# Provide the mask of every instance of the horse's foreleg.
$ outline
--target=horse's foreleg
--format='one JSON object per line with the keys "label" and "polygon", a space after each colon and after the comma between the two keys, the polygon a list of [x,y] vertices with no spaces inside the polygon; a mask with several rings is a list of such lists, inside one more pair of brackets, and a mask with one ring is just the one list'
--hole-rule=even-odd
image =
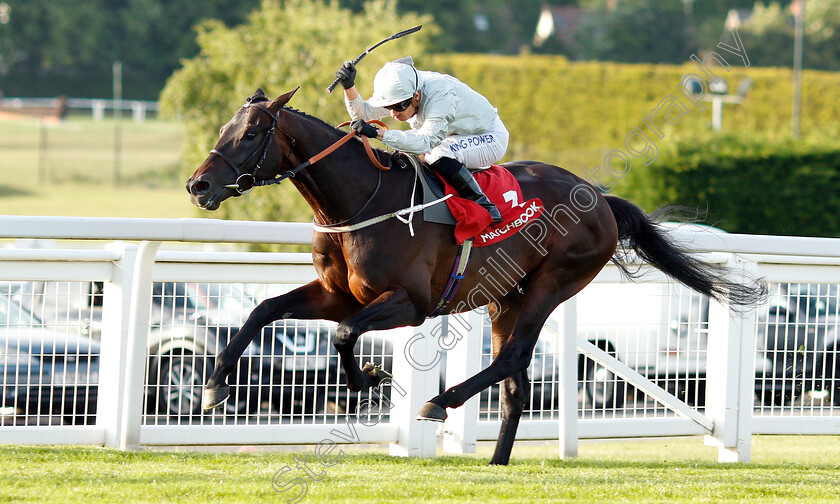
{"label": "horse's foreleg", "polygon": [[354,315],[340,323],[336,331],[333,344],[339,353],[342,365],[346,374],[346,384],[348,389],[355,392],[378,385],[382,379],[375,371],[365,372],[361,370],[354,352],[354,347],[360,335],[366,332],[374,330],[384,330],[409,325],[419,325],[426,318],[417,309],[410,299],[406,291],[400,287],[385,292],[376,299]]}
{"label": "horse's foreleg", "polygon": [[218,406],[229,396],[229,388],[227,378],[235,368],[236,364],[247,347],[266,325],[283,318],[306,319],[324,319],[338,321],[361,309],[361,305],[349,296],[328,291],[316,280],[283,295],[263,301],[253,310],[244,324],[217,357],[214,369],[205,388],[202,405],[205,410]]}
{"label": "horse's foreleg", "polygon": [[496,465],[507,465],[509,460],[521,416],[530,395],[530,383],[527,372],[523,370],[504,380],[501,387],[502,423],[495,451],[490,463]]}

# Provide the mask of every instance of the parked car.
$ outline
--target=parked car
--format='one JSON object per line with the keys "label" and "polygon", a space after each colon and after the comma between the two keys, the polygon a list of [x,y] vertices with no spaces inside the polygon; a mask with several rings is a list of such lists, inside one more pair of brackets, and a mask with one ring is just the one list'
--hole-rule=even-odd
{"label": "parked car", "polygon": [[0,389],[2,393],[0,404],[4,419],[14,423],[38,424],[45,417],[60,416],[70,423],[92,423],[95,414],[99,360],[99,344],[86,336],[58,332],[44,328],[42,322],[26,309],[7,296],[0,296]]}
{"label": "parked car", "polygon": [[[524,412],[532,412],[557,410],[559,402],[559,367],[551,341],[556,333],[546,325],[534,348],[532,359],[527,371],[530,382],[530,396]],[[393,341],[391,338],[375,336],[365,340],[356,348],[374,355],[384,355],[383,361],[385,370],[393,370],[391,363],[395,345],[401,353],[408,341],[404,340]],[[478,410],[480,420],[497,420],[500,412],[500,385],[496,385],[480,392]],[[492,351],[491,328],[488,318],[482,322],[481,370],[487,368],[492,362]],[[440,393],[458,383],[447,382],[446,375],[448,353],[440,347],[441,358],[439,363],[438,388]],[[442,331],[455,330],[447,322],[443,322]]]}
{"label": "parked car", "polygon": [[[643,376],[688,404],[699,407],[705,405],[707,356],[709,329],[709,298],[677,284],[599,284],[588,286],[580,295],[578,320],[584,336],[591,343],[629,366]],[[628,396],[633,392],[622,379],[600,364],[581,355],[579,359],[579,377],[590,405],[597,409],[623,407]],[[762,352],[757,349],[754,359],[756,373],[763,372],[769,366]]]}
{"label": "parked car", "polygon": [[[755,362],[755,396],[760,403],[770,406],[781,406],[789,403],[807,392],[821,392],[830,397],[834,405],[840,405],[840,315],[838,311],[839,287],[835,284],[782,283],[772,290],[768,305],[758,314]],[[661,349],[671,355],[671,366],[659,367],[664,371],[653,377],[676,395],[700,407],[705,402],[706,356],[708,332],[709,299],[696,293],[691,293],[689,297],[692,308],[688,312],[692,316],[683,316],[673,322],[668,341]]]}
{"label": "parked car", "polygon": [[[159,418],[174,417],[188,420],[199,413],[202,389],[215,363],[215,357],[235,333],[257,303],[236,284],[165,282],[154,282],[149,337],[145,404],[147,413]],[[337,387],[327,387],[327,381],[337,376],[338,356],[332,347],[330,326],[320,321],[283,320],[267,327],[246,349],[236,374],[231,376],[232,394],[225,407],[228,414],[253,413],[260,409],[269,408],[282,414],[331,412],[345,408],[338,405],[343,398]],[[102,333],[102,286],[93,282],[18,282],[2,288],[42,317],[44,326],[78,331],[79,335],[97,341],[110,336]]]}
{"label": "parked car", "polygon": [[756,395],[765,405],[782,405],[808,391],[820,391],[828,395],[835,406],[840,404],[840,323],[839,303],[840,287],[836,284],[819,284],[793,283],[783,284],[772,293],[766,318],[759,321],[758,336],[763,356],[769,364],[765,370],[756,375]]}
{"label": "parked car", "polygon": [[[840,361],[837,357],[840,341],[838,306],[838,286],[834,284],[781,284],[772,290],[766,311],[762,311],[757,321],[757,337],[755,363],[755,397],[763,404],[771,406],[783,405],[799,397],[806,392],[819,391],[831,396],[833,403],[840,405]],[[705,352],[708,327],[708,298],[694,293],[694,298],[700,300],[699,320],[692,325],[683,320],[676,323],[674,334],[677,337],[696,341],[680,348],[692,347]],[[705,384],[705,358],[699,361],[696,375],[697,381],[701,386]],[[697,334],[692,338],[691,331]]]}
{"label": "parked car", "polygon": [[[708,319],[708,300],[678,284],[651,283],[642,281],[638,283],[594,283],[587,286],[577,296],[579,334],[591,343],[689,404],[702,405],[705,399],[705,378]],[[582,382],[586,401],[595,409],[624,407],[628,395],[633,392],[622,379],[595,361],[579,355],[578,378]],[[661,226],[680,233],[677,239],[690,242],[692,233],[699,236],[725,237],[727,232],[708,225],[664,222]]]}
{"label": "parked car", "polygon": [[[146,412],[155,422],[188,421],[200,412],[201,394],[218,352],[225,346],[260,299],[279,292],[248,292],[237,284],[156,282],[153,286],[146,382]],[[329,413],[355,412],[360,400],[371,398],[371,392],[351,393],[346,390],[344,372],[332,343],[335,324],[323,321],[281,320],[269,326],[247,347],[239,364],[239,373],[231,377],[232,393],[226,404],[226,413],[234,415],[268,409],[283,415],[304,415],[310,418]],[[102,285],[90,282],[17,282],[0,288],[38,313],[44,320],[40,325],[77,333],[80,341],[90,341],[93,355],[91,387],[93,394],[87,403],[91,412],[95,411],[98,370],[98,341],[109,336],[102,333]],[[529,374],[532,379],[532,409],[557,407],[556,364],[544,341],[539,340]],[[371,333],[359,339],[355,352],[363,359],[381,363],[386,370],[393,370],[393,347],[406,342],[395,342],[380,333]],[[493,411],[498,403],[497,388],[482,394],[481,411]],[[491,361],[489,328],[486,324],[482,364],[485,368]],[[445,378],[441,373],[441,388]]]}

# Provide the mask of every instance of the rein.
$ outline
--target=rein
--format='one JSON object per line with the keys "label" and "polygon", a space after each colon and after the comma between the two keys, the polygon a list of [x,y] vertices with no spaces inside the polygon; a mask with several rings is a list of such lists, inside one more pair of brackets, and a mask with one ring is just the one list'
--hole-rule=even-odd
{"label": "rein", "polygon": [[[256,102],[249,101],[242,107],[247,108],[256,107],[269,115],[273,120],[262,141],[245,161],[237,166],[229,157],[216,149],[211,149],[210,154],[216,154],[229,165],[237,175],[236,183],[225,185],[226,188],[235,190],[241,195],[248,193],[256,186],[266,186],[280,183],[287,178],[294,178],[299,172],[326,157],[353,138],[358,132],[352,131],[319,153],[292,169],[273,179],[257,180],[256,175],[266,157],[268,148],[276,130],[284,134],[290,140],[290,147],[285,159],[289,159],[296,145],[296,140],[277,125],[279,117],[264,106]],[[391,168],[382,165],[376,158],[366,136],[361,136],[364,147],[371,161],[380,171],[380,184],[381,182],[381,171],[387,171]],[[243,171],[243,167],[256,156],[257,152],[261,152],[259,159],[250,173]],[[385,127],[381,121],[370,121],[378,124]],[[346,126],[350,122],[344,122],[339,127]],[[373,194],[375,195],[379,188],[379,182]],[[370,200],[362,208],[367,206]]]}
{"label": "rein", "polygon": [[[265,160],[270,143],[276,129],[285,135],[290,140],[290,148],[285,157],[289,160],[297,142],[293,137],[277,126],[280,118],[261,103],[249,101],[242,107],[247,108],[256,107],[269,115],[273,120],[262,141],[245,161],[238,165],[227,156],[215,148],[210,151],[210,155],[216,154],[229,165],[237,175],[236,183],[225,185],[226,188],[235,190],[241,195],[248,193],[256,186],[266,186],[280,183],[288,178],[293,178],[302,170],[316,163],[331,154],[359,133],[351,131],[328,147],[299,165],[272,179],[257,180],[256,175]],[[424,208],[444,201],[449,195],[429,204],[414,206],[399,211],[370,219],[354,225],[346,225],[360,215],[374,199],[381,187],[382,173],[391,169],[380,163],[374,154],[367,137],[360,135],[365,150],[374,166],[379,169],[377,184],[371,195],[358,211],[350,218],[334,224],[323,224],[315,223],[315,231],[327,233],[341,233],[363,228],[390,218],[395,217],[411,225],[411,218],[414,213]],[[251,173],[244,172],[243,168],[260,151],[260,156]],[[371,120],[370,123],[375,123],[387,129],[385,124],[378,120]],[[338,125],[339,128],[351,123],[347,121]],[[409,214],[408,220],[403,220],[402,215]]]}

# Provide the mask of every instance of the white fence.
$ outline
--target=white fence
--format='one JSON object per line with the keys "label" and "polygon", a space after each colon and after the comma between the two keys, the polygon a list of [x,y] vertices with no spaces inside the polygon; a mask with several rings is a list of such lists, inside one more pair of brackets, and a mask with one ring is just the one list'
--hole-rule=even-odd
{"label": "white fence", "polygon": [[[434,456],[439,434],[446,452],[473,452],[476,441],[496,439],[500,425],[498,385],[453,410],[443,427],[413,420],[423,402],[480,370],[490,360],[487,318],[479,312],[427,321],[425,325],[366,335],[359,344],[360,361],[381,362],[396,375],[394,384],[361,394],[347,393],[330,339],[334,324],[321,321],[281,321],[268,328],[247,350],[234,375],[234,393],[223,412],[198,412],[201,389],[219,349],[257,302],[315,278],[309,254],[286,254],[157,250],[161,242],[310,244],[312,225],[185,219],[176,220],[22,217],[0,217],[0,239],[137,240],[140,244],[85,242],[44,249],[0,248],[0,362],[3,366],[0,442],[105,445],[128,449],[139,445],[363,443],[391,443],[392,454]],[[677,229],[677,236],[691,249],[733,269],[765,277],[773,292],[768,304],[747,314],[734,314],[651,271],[641,284],[626,284],[613,266],[606,267],[590,286],[558,310],[544,329],[530,368],[532,398],[519,429],[518,439],[559,439],[559,456],[575,456],[578,438],[701,435],[720,448],[720,460],[749,460],[752,433],[840,434],[840,362],[837,358],[840,240],[715,234]]]}
{"label": "white fence", "polygon": [[53,109],[57,111],[62,107],[79,110],[91,110],[92,116],[96,121],[104,119],[107,109],[125,111],[131,111],[133,120],[140,123],[145,120],[148,112],[156,113],[160,110],[158,102],[145,100],[127,100],[72,98],[63,99],[57,98],[13,98],[0,98],[0,109],[11,111],[25,112],[35,110],[48,110]]}

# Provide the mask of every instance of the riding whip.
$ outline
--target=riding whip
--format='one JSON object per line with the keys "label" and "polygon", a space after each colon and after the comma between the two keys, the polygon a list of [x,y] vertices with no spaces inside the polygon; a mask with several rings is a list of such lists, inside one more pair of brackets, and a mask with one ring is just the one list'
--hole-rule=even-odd
{"label": "riding whip", "polygon": [[[395,34],[371,46],[361,54],[354,60],[352,61],[353,65],[357,65],[360,61],[376,48],[387,42],[410,34],[418,31],[422,28],[422,24]],[[336,78],[327,88],[327,92],[331,93],[338,84],[340,79]]]}

